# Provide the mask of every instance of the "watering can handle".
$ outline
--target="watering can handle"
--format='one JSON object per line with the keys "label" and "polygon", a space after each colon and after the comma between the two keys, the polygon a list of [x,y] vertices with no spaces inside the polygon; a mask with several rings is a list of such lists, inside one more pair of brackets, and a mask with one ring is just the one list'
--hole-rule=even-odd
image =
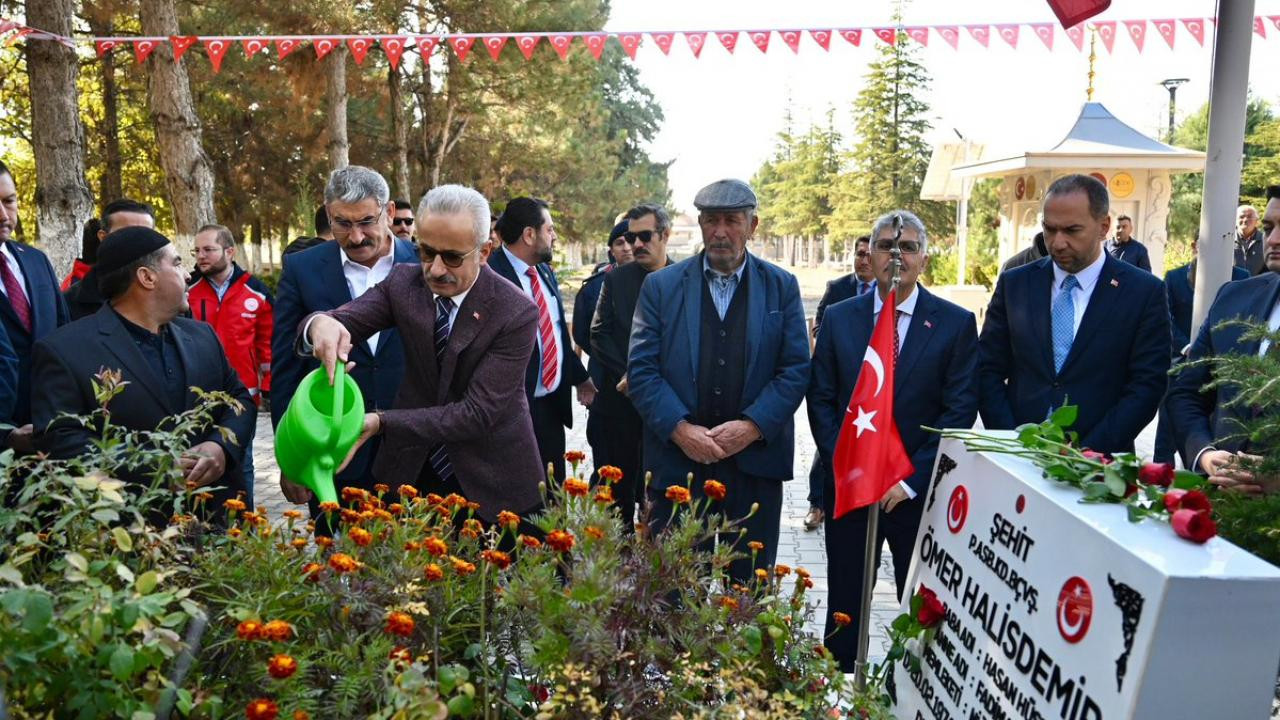
{"label": "watering can handle", "polygon": [[344,406],[345,382],[345,364],[339,359],[335,364],[334,372],[332,420],[330,427],[329,443],[332,447],[338,443],[341,431]]}

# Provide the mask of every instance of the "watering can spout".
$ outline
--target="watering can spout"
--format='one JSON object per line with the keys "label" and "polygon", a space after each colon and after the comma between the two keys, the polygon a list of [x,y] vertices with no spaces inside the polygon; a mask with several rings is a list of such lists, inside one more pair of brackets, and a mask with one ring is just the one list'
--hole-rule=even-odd
{"label": "watering can spout", "polygon": [[275,452],[280,471],[286,477],[312,490],[320,503],[338,501],[334,480],[335,471],[356,443],[363,428],[364,402],[360,388],[339,363],[335,366],[334,379],[331,385],[323,368],[318,368],[304,377],[294,394],[277,429]]}

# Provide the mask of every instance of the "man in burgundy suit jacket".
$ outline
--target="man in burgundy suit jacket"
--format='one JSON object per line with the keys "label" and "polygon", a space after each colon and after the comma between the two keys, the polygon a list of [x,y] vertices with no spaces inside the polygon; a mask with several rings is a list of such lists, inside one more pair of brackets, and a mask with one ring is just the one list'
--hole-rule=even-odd
{"label": "man in burgundy suit jacket", "polygon": [[358,298],[330,312],[311,314],[300,326],[299,351],[317,356],[332,377],[336,358],[345,362],[353,343],[392,327],[399,330],[405,349],[406,370],[393,409],[366,414],[361,442],[381,432],[385,436],[372,468],[376,479],[393,486],[414,481],[421,492],[457,492],[480,504],[479,515],[492,523],[500,511],[526,512],[540,505],[539,482],[544,478],[524,387],[524,373],[534,348],[537,311],[531,299],[483,264],[488,255],[489,211],[488,201],[474,190],[456,184],[433,188],[420,202],[415,229],[421,265],[397,265],[385,280]]}

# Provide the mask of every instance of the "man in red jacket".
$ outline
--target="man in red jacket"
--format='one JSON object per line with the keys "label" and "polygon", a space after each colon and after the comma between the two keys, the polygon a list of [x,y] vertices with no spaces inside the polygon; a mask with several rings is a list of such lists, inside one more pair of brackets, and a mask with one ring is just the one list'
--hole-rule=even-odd
{"label": "man in red jacket", "polygon": [[[211,224],[200,228],[195,237],[195,262],[199,275],[188,291],[188,299],[193,317],[212,325],[226,353],[229,363],[259,405],[262,392],[269,392],[273,314],[273,299],[263,283],[234,263],[236,248],[234,236],[226,226]],[[242,463],[248,495],[245,502],[253,508],[252,435]]]}

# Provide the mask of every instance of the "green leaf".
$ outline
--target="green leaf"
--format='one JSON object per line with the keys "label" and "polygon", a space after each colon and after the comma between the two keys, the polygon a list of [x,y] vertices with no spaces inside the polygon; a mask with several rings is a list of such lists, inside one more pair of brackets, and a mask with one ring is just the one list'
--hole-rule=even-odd
{"label": "green leaf", "polygon": [[142,595],[148,595],[154,590],[158,582],[158,574],[154,571],[150,570],[145,572],[137,578],[135,585],[136,590]]}
{"label": "green leaf", "polygon": [[101,524],[108,525],[119,521],[120,517],[116,510],[109,508],[101,508],[92,512],[91,516]]}
{"label": "green leaf", "polygon": [[132,551],[133,545],[132,539],[127,531],[120,527],[112,528],[112,534],[118,547],[123,551],[128,552]]}
{"label": "green leaf", "polygon": [[127,584],[132,584],[135,580],[134,574],[129,567],[122,563],[118,563],[115,567],[116,574]]}
{"label": "green leaf", "polygon": [[1140,522],[1145,518],[1148,513],[1145,509],[1137,505],[1128,505],[1127,508],[1129,521],[1135,523]]}
{"label": "green leaf", "polygon": [[894,644],[889,650],[886,658],[888,662],[895,662],[905,656],[905,647],[899,644]]}
{"label": "green leaf", "polygon": [[69,552],[64,557],[68,565],[83,573],[87,573],[88,569],[88,563],[84,556],[77,552]]}
{"label": "green leaf", "polygon": [[748,625],[743,627],[740,634],[747,646],[749,654],[754,656],[760,653],[763,648],[763,642],[761,630],[757,625]]}
{"label": "green leaf", "polygon": [[34,634],[41,633],[47,628],[53,617],[53,608],[51,598],[43,592],[37,591],[30,591],[26,593],[23,609],[24,616],[22,626],[25,631]]}
{"label": "green leaf", "polygon": [[438,673],[440,695],[450,695],[457,683],[457,676],[453,666],[440,667]]}
{"label": "green leaf", "polygon": [[1206,478],[1194,472],[1186,470],[1176,470],[1172,488],[1188,490],[1202,488],[1206,483]]}
{"label": "green leaf", "polygon": [[474,699],[467,695],[459,695],[449,699],[447,703],[447,707],[451,716],[464,717],[469,717],[474,713],[475,707]]}
{"label": "green leaf", "polygon": [[1064,405],[1053,412],[1050,420],[1056,427],[1064,429],[1072,427],[1076,422],[1078,415],[1078,407],[1073,405]]}
{"label": "green leaf", "polygon": [[6,563],[0,566],[0,579],[7,582],[20,587],[24,585],[21,572],[11,564]]}
{"label": "green leaf", "polygon": [[776,625],[769,625],[767,628],[767,632],[774,641],[778,641],[783,637],[784,633],[783,629]]}
{"label": "green leaf", "polygon": [[1105,498],[1110,497],[1111,491],[1105,483],[1099,482],[1091,482],[1084,486],[1085,499],[1096,501]]}
{"label": "green leaf", "polygon": [[1120,473],[1108,465],[1104,470],[1103,477],[1103,481],[1110,494],[1116,497],[1123,497],[1125,493],[1127,486],[1124,479],[1120,475]]}
{"label": "green leaf", "polygon": [[109,667],[113,675],[117,680],[122,682],[126,680],[132,675],[134,655],[132,648],[126,645],[119,644],[111,654],[109,661]]}

